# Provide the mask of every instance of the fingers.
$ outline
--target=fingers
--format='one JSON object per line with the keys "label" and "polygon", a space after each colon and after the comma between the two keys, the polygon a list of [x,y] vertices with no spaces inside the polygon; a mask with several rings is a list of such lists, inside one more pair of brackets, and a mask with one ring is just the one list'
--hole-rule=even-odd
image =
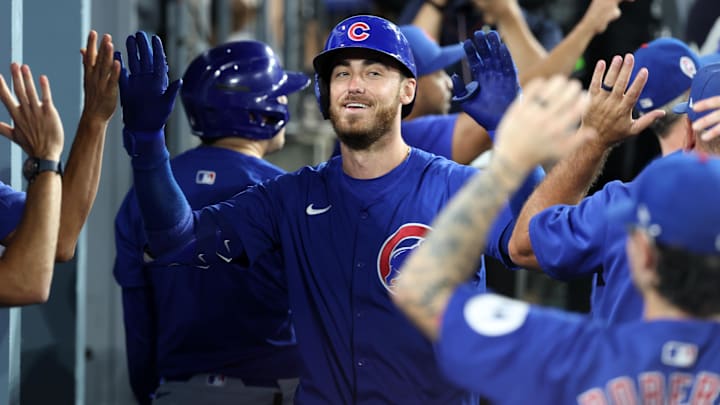
{"label": "fingers", "polygon": [[633,106],[636,104],[647,82],[649,75],[649,71],[645,68],[641,68],[638,72],[633,82],[626,92],[626,98],[624,101],[626,105]]}
{"label": "fingers", "polygon": [[466,39],[463,43],[463,47],[470,67],[472,71],[474,76],[477,74],[479,69],[481,69],[483,64],[478,55],[476,51],[475,46],[472,39]]}
{"label": "fingers", "polygon": [[14,133],[14,129],[6,123],[4,122],[0,122],[0,134],[12,141],[14,141],[13,135]]}
{"label": "fingers", "polygon": [[591,80],[589,87],[589,91],[591,94],[595,94],[601,91],[601,86],[603,78],[603,75],[605,71],[605,60],[599,60],[596,64]]}
{"label": "fingers", "polygon": [[630,134],[634,135],[638,134],[650,126],[653,122],[659,118],[663,117],[665,115],[665,111],[661,110],[654,110],[650,112],[642,115],[638,119],[634,120],[630,128]]}
{"label": "fingers", "polygon": [[83,63],[87,69],[87,65],[94,65],[97,53],[96,48],[97,35],[96,31],[92,30],[88,33],[87,43],[85,49],[80,51],[83,55]]}
{"label": "fingers", "polygon": [[167,67],[166,58],[161,40],[157,35],[152,35],[153,60],[153,66],[156,71],[161,71],[160,69],[167,71]]}
{"label": "fingers", "polygon": [[127,37],[126,43],[128,63],[128,66],[130,73],[140,73],[140,63],[138,53],[137,45],[135,37],[131,35]]}
{"label": "fingers", "polygon": [[108,34],[104,34],[101,43],[100,48],[95,65],[101,68],[104,74],[107,74],[107,69],[109,69],[113,63],[113,57],[114,47],[112,43],[112,37]]}
{"label": "fingers", "polygon": [[41,75],[39,79],[40,84],[42,93],[42,105],[44,109],[48,109],[53,108],[52,96],[51,91],[49,79],[46,75]]}
{"label": "fingers", "polygon": [[[152,53],[147,35],[142,31],[138,31],[135,36],[135,40],[138,52],[139,61],[139,65],[142,72],[148,72],[152,71]],[[131,73],[133,72],[131,69]]]}
{"label": "fingers", "polygon": [[10,115],[10,116],[14,116],[17,108],[17,103],[12,94],[3,76],[0,74],[0,98],[7,109]]}
{"label": "fingers", "polygon": [[[602,82],[601,82],[605,89],[606,88],[614,89],[617,80],[622,66],[623,60],[619,55],[613,56],[613,58]],[[622,90],[625,91],[624,87]]]}
{"label": "fingers", "polygon": [[28,105],[29,103],[25,87],[24,81],[22,77],[21,70],[19,65],[14,62],[11,66],[11,72],[15,94],[18,101],[20,105]]}
{"label": "fingers", "polygon": [[21,69],[23,80],[25,84],[26,90],[26,96],[29,103],[28,104],[30,108],[34,108],[38,106],[40,102],[37,94],[35,86],[33,77],[29,65],[22,65]]}
{"label": "fingers", "polygon": [[[613,92],[617,95],[627,94],[626,91],[632,72],[634,65],[634,55],[627,53],[624,58],[616,81],[613,86]],[[647,78],[645,74],[645,78],[639,88],[635,88],[638,98]],[[637,97],[630,102],[633,106],[637,100]],[[639,77],[634,81],[638,83]]]}
{"label": "fingers", "polygon": [[484,66],[493,62],[492,54],[490,49],[490,45],[486,39],[486,35],[481,31],[475,31],[473,38],[473,43],[477,53],[482,61]]}

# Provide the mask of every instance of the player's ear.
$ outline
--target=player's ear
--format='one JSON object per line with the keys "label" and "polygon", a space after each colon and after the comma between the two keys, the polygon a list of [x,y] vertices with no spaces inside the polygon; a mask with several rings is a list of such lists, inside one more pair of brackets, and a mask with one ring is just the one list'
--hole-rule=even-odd
{"label": "player's ear", "polygon": [[400,95],[400,100],[403,105],[408,105],[414,100],[417,83],[417,80],[414,78],[404,78],[401,84]]}

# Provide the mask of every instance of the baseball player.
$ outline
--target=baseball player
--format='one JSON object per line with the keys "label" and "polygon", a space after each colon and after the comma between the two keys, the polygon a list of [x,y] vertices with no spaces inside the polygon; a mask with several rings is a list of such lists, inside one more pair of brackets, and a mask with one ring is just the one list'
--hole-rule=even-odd
{"label": "baseball player", "polygon": [[[621,325],[605,325],[582,316],[536,306],[492,294],[475,292],[459,284],[473,272],[474,262],[480,258],[475,247],[482,242],[505,196],[519,184],[530,163],[552,156],[554,147],[567,139],[563,132],[555,143],[541,131],[514,134],[501,124],[493,163],[454,198],[438,218],[424,244],[407,261],[398,280],[395,301],[436,344],[438,361],[450,381],[482,395],[492,404],[504,404],[716,404],[720,393],[720,299],[717,293],[720,280],[720,216],[715,213],[720,200],[720,160],[703,155],[679,153],[653,162],[641,173],[629,198],[620,206],[606,206],[603,218],[619,227],[630,227],[622,239],[626,245],[633,283],[641,295],[645,305],[644,317]],[[524,124],[539,128],[556,125],[556,118],[563,120],[560,108],[548,117],[524,116]],[[546,101],[558,92],[526,93]]]}
{"label": "baseball player", "polygon": [[[524,237],[513,240],[519,244],[511,246],[511,253],[518,264],[532,268],[540,268],[552,277],[564,280],[583,275],[593,274],[594,280],[591,301],[591,312],[594,317],[610,323],[639,319],[642,314],[642,302],[632,285],[622,239],[624,228],[612,226],[599,215],[607,206],[618,204],[626,199],[635,185],[618,181],[610,182],[601,190],[575,205],[578,191],[587,189],[591,176],[582,177],[596,169],[586,171],[591,164],[599,166],[610,142],[604,145],[595,145],[560,163],[546,179],[552,188],[552,182],[562,182],[568,187],[550,192],[540,185],[523,209],[515,231]],[[686,120],[681,120],[676,113],[662,114],[684,96],[690,83],[695,86],[705,81],[711,70],[705,70],[705,76],[697,84],[695,72],[698,61],[697,56],[678,40],[657,40],[636,52],[638,60],[646,64],[651,79],[637,99],[636,108],[645,114],[636,121],[631,121],[628,111],[626,116],[612,116],[616,122],[603,131],[606,141],[616,142],[625,134],[634,134],[638,128],[648,126],[647,118],[656,114],[662,117],[655,127],[664,153],[671,153],[681,147],[714,153],[717,146],[697,139],[698,134],[689,134]],[[599,75],[594,76],[595,95],[624,102],[629,106],[636,97],[632,87],[625,96],[618,88],[624,88],[624,73],[633,70],[626,60],[620,75],[611,67],[602,86],[614,85],[615,89],[610,92],[601,88]],[[694,96],[696,100],[704,98],[696,87]],[[644,68],[636,71],[639,78]]]}
{"label": "baseball player", "polygon": [[[398,310],[390,299],[398,269],[407,254],[422,242],[433,216],[476,170],[407,146],[400,135],[400,119],[411,111],[416,85],[416,68],[407,41],[395,25],[377,16],[357,15],[340,22],[332,31],[322,52],[314,60],[318,101],[322,113],[329,118],[341,142],[341,155],[315,167],[308,167],[254,186],[228,200],[193,212],[171,175],[162,131],[179,83],[167,84],[167,69],[160,39],[153,36],[152,50],[142,35],[128,38],[129,74],[120,76],[126,143],[132,161],[136,191],[154,265],[180,262],[200,267],[221,261],[254,264],[266,254],[280,250],[284,261],[290,304],[304,367],[295,403],[369,403],[424,404],[478,403],[473,395],[448,383],[437,367],[431,342],[421,335]],[[483,71],[500,84],[518,85],[509,52],[498,42],[483,41],[483,58],[501,58]],[[509,264],[503,250],[511,225],[508,212],[495,225],[486,245],[476,248]],[[478,290],[485,289],[484,268],[480,269],[471,284]],[[484,104],[496,96],[477,89],[472,99]],[[500,120],[488,113],[488,122]]]}
{"label": "baseball player", "polygon": [[[0,123],[0,133],[18,144],[29,155],[23,166],[23,175],[30,184],[28,193],[15,191],[7,185],[0,183],[0,196],[5,212],[0,222],[0,243],[6,247],[2,260],[9,268],[5,271],[0,294],[0,302],[4,305],[25,305],[45,302],[49,297],[54,261],[67,261],[73,259],[78,238],[95,198],[98,186],[107,126],[117,104],[117,83],[121,67],[113,59],[113,46],[111,36],[104,34],[98,51],[97,32],[91,31],[88,35],[86,48],[82,49],[84,76],[84,105],[65,170],[60,160],[65,135],[56,132],[60,120],[52,103],[49,83],[46,77],[41,77],[42,97],[37,96],[30,67],[13,63],[10,67],[16,98],[12,96],[3,77],[2,100],[14,124]],[[62,198],[58,228],[47,221],[53,218],[54,205],[51,197]],[[55,192],[45,171],[63,175],[61,192]],[[32,186],[33,181],[41,176],[43,185]],[[37,134],[44,122],[48,134]],[[39,199],[36,195],[43,188],[48,195]],[[32,140],[34,136],[48,136],[54,139]]]}
{"label": "baseball player", "polygon": [[[252,268],[232,263],[215,263],[206,271],[199,271],[191,266],[162,267],[145,265],[142,251],[147,243],[135,194],[132,190],[123,202],[115,221],[117,253],[114,274],[122,288],[129,372],[133,390],[139,402],[148,404],[160,381],[164,382],[157,393],[155,403],[225,403],[272,404],[282,393],[277,385],[282,384],[286,403],[292,403],[293,385],[277,381],[299,377],[301,366],[289,313],[287,287],[279,255],[273,254]],[[198,208],[225,200],[249,186],[285,172],[261,158],[283,147],[288,119],[287,95],[307,87],[311,79],[301,73],[284,71],[272,50],[262,42],[242,41],[221,45],[198,56],[192,61],[183,77],[184,84],[180,93],[193,133],[201,137],[202,145],[175,157],[171,163],[173,174],[192,207]]]}

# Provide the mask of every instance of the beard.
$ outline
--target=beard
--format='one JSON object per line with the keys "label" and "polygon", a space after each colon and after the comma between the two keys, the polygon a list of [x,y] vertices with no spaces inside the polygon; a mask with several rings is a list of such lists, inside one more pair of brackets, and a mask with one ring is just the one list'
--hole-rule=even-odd
{"label": "beard", "polygon": [[378,107],[375,118],[369,120],[366,118],[356,116],[352,116],[344,121],[339,115],[337,110],[331,108],[329,114],[331,123],[340,141],[352,150],[367,150],[386,134],[390,131],[397,113],[397,106],[399,102],[399,93],[394,102]]}

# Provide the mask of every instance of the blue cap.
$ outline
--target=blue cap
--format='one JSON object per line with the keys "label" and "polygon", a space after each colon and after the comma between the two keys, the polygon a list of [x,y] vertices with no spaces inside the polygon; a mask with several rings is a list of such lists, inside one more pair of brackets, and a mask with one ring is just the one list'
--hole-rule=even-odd
{"label": "blue cap", "polygon": [[633,81],[641,68],[646,67],[649,73],[648,80],[641,94],[636,106],[639,111],[645,113],[660,108],[680,96],[691,87],[692,80],[701,64],[698,55],[683,42],[674,38],[659,38],[643,45],[634,52],[635,62],[630,83]]}
{"label": "blue cap", "polygon": [[698,119],[716,110],[707,110],[699,113],[692,110],[693,102],[720,95],[720,63],[702,66],[693,80],[689,98],[687,102],[680,103],[673,107],[673,112],[680,114],[687,113],[691,122],[695,122]]}
{"label": "blue cap", "polygon": [[413,25],[406,25],[398,27],[407,39],[413,54],[416,64],[418,77],[432,73],[451,65],[461,60],[465,55],[462,43],[441,47],[422,29]]}
{"label": "blue cap", "polygon": [[616,205],[608,210],[610,220],[622,225],[636,225],[646,230],[658,243],[679,248],[695,254],[720,254],[720,214],[718,210],[720,203],[720,159],[692,152],[678,152],[656,160],[646,167],[631,185],[630,197],[626,203]]}

